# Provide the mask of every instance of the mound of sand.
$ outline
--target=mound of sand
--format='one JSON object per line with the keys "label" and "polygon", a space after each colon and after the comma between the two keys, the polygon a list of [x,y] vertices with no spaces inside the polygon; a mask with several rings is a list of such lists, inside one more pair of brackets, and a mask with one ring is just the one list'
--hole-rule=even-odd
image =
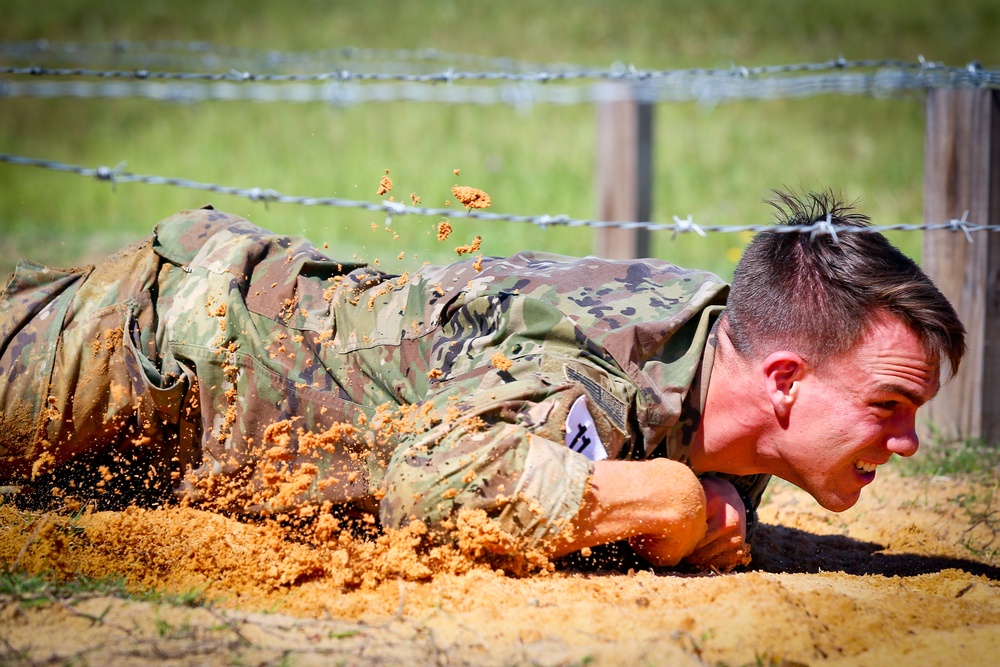
{"label": "mound of sand", "polygon": [[752,565],[727,576],[656,571],[611,546],[515,577],[503,564],[472,559],[458,549],[427,546],[419,523],[392,535],[368,536],[341,531],[326,543],[299,540],[275,522],[246,523],[190,508],[85,513],[75,518],[0,508],[0,562],[31,572],[49,572],[60,577],[122,575],[132,591],[155,589],[212,601],[211,606],[189,607],[88,595],[49,604],[32,604],[24,595],[0,597],[0,654],[3,662],[145,664],[152,660],[173,664],[265,664],[289,658],[292,664],[604,664],[781,664],[872,665],[893,662],[924,665],[993,665],[1000,640],[1000,569],[992,504],[996,481],[902,477],[890,471],[869,488],[856,508],[839,515],[825,511],[799,489],[779,483],[768,493]]}

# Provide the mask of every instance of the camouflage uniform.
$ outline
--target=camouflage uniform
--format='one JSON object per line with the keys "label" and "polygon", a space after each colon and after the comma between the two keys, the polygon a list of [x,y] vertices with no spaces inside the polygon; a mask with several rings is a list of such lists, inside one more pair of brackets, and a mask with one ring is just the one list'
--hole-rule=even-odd
{"label": "camouflage uniform", "polygon": [[[512,533],[537,543],[554,535],[577,513],[594,460],[666,456],[686,463],[692,436],[698,426],[714,350],[710,336],[729,289],[715,276],[653,260],[622,262],[525,252],[506,258],[481,258],[396,276],[362,265],[333,262],[302,238],[275,235],[234,216],[204,208],[180,213],[158,224],[151,238],[124,250],[96,267],[64,271],[21,262],[0,302],[0,451],[5,479],[22,483],[97,452],[144,452],[149,471],[133,471],[148,486],[166,479],[179,497],[229,510],[281,512],[300,505],[343,506],[378,515],[383,526],[403,526],[413,517],[445,526],[457,507],[482,508]],[[757,507],[767,477],[732,478],[750,506]],[[402,409],[406,420],[387,420]]]}

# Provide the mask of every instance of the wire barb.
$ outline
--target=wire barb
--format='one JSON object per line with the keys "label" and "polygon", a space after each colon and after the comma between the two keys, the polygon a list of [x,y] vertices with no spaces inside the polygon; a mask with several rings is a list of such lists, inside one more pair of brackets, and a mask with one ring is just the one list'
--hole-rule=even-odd
{"label": "wire barb", "polygon": [[254,202],[263,201],[266,210],[269,210],[269,202],[278,200],[281,194],[271,189],[264,189],[257,187],[246,190],[244,194],[250,201]]}
{"label": "wire barb", "polygon": [[385,222],[386,228],[390,227],[392,221],[393,215],[403,215],[409,212],[407,207],[402,203],[388,200],[386,200],[381,203],[388,213]]}
{"label": "wire barb", "polygon": [[112,193],[116,192],[116,180],[127,163],[122,160],[116,167],[112,169],[106,166],[99,166],[93,171],[93,175],[97,180],[110,182],[112,186]]}
{"label": "wire barb", "polygon": [[810,230],[810,242],[815,241],[816,235],[830,235],[834,243],[839,245],[839,239],[836,228],[832,224],[832,214],[828,212],[824,219],[815,221]]}
{"label": "wire barb", "polygon": [[676,226],[672,239],[675,239],[678,232],[688,232],[693,231],[702,237],[706,237],[706,233],[703,229],[693,222],[691,214],[689,214],[686,219],[681,219],[676,215],[672,216]]}
{"label": "wire barb", "polygon": [[949,228],[953,231],[963,231],[969,243],[974,243],[973,239],[969,230],[967,223],[967,219],[969,212],[966,208],[960,220],[952,219],[948,221]]}

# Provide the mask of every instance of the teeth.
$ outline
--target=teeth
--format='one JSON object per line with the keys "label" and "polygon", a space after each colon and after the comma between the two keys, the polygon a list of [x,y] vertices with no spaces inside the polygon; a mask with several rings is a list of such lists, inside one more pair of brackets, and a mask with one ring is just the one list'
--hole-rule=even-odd
{"label": "teeth", "polygon": [[876,470],[878,464],[859,460],[855,462],[855,467],[859,470],[866,472],[872,472]]}

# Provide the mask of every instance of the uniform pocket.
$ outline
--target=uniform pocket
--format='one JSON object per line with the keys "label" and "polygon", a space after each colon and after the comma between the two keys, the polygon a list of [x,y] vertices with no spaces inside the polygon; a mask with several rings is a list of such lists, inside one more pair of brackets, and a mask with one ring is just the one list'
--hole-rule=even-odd
{"label": "uniform pocket", "polygon": [[[143,329],[136,314],[144,312],[142,301],[148,303],[149,293],[144,293],[135,307],[126,314],[124,343],[125,353],[124,358],[138,412],[138,423],[145,441],[162,450],[160,456],[163,467],[175,472],[199,465],[201,461],[201,434],[202,430],[195,372],[193,366],[175,358],[169,348],[162,351],[159,367],[141,351],[141,333]],[[176,483],[179,475],[173,475],[172,483]]]}

